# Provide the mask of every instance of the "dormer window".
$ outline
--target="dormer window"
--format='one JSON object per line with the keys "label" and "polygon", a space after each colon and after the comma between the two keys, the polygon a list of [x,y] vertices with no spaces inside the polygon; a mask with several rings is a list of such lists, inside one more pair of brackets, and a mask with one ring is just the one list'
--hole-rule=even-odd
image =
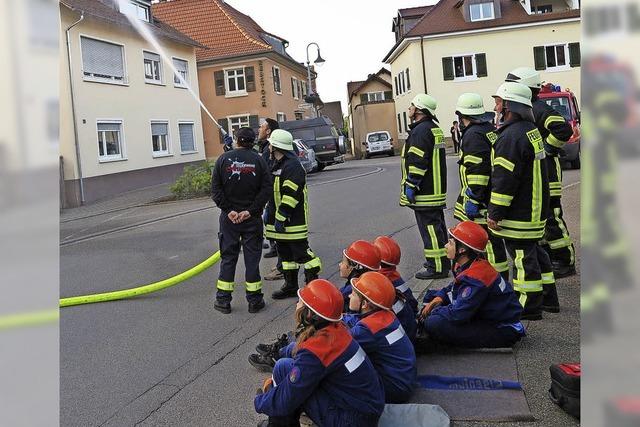
{"label": "dormer window", "polygon": [[486,20],[490,20],[495,18],[494,6],[494,2],[483,2],[469,5],[470,13],[470,18],[472,22]]}
{"label": "dormer window", "polygon": [[150,9],[148,5],[142,4],[135,1],[119,1],[120,8],[120,12],[126,15],[132,16],[144,21],[149,22],[150,16]]}

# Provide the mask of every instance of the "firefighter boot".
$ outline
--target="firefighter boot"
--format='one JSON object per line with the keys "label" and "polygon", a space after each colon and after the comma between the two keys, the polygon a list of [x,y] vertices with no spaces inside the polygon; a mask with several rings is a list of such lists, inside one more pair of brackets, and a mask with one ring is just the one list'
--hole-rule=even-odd
{"label": "firefighter boot", "polygon": [[552,313],[559,313],[560,309],[557,291],[555,283],[543,285],[543,299],[541,309],[544,311]]}
{"label": "firefighter boot", "polygon": [[542,319],[542,310],[543,292],[530,292],[525,294],[523,293],[519,293],[520,301],[522,305],[524,299],[523,310],[521,316],[521,320],[531,320],[533,321]]}
{"label": "firefighter boot", "polygon": [[272,299],[281,299],[292,298],[297,297],[298,285],[298,270],[287,270],[283,272],[285,281],[284,285],[278,290],[272,293]]}
{"label": "firefighter boot", "polygon": [[576,274],[575,265],[571,264],[567,264],[560,262],[556,261],[552,261],[554,277],[557,278],[562,278],[571,276]]}
{"label": "firefighter boot", "polygon": [[305,280],[305,284],[307,284],[313,280],[318,279],[319,268],[312,268],[310,269],[305,269],[304,272]]}
{"label": "firefighter boot", "polygon": [[260,355],[264,355],[279,354],[280,349],[286,347],[289,343],[289,338],[287,334],[282,334],[276,341],[270,344],[259,344],[256,346],[256,350]]}

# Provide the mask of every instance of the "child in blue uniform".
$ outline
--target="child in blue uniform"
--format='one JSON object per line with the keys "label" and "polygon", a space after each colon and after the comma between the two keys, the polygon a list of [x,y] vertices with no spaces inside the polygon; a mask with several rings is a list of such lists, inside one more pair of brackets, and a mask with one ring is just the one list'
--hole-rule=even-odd
{"label": "child in blue uniform", "polygon": [[276,362],[271,379],[267,380],[254,400],[255,411],[268,415],[270,420],[262,422],[259,426],[297,426],[300,413],[304,411],[318,427],[331,426],[343,426],[366,427],[375,426],[384,408],[384,393],[381,382],[370,360],[357,342],[352,337],[342,321],[343,298],[335,286],[326,280],[316,279],[298,291],[300,300],[296,310],[297,340],[294,345],[287,347],[287,355]]}
{"label": "child in blue uniform", "polygon": [[340,277],[346,279],[346,283],[340,290],[344,299],[344,310],[347,311],[349,304],[349,297],[352,291],[351,280],[360,276],[364,273],[370,271],[379,271],[381,267],[381,263],[380,254],[375,246],[370,242],[363,240],[356,240],[343,251],[343,257],[342,261],[339,265],[339,269]]}
{"label": "child in blue uniform", "polygon": [[390,403],[404,403],[409,400],[416,377],[416,358],[413,345],[392,310],[392,306],[396,298],[396,290],[388,279],[382,274],[375,272],[366,272],[359,278],[352,279],[353,290],[350,296],[350,310],[357,314],[348,314],[344,316],[344,321],[351,329],[351,334],[364,350],[371,360],[382,380],[385,393],[385,402]]}
{"label": "child in blue uniform", "polygon": [[482,255],[488,240],[487,232],[479,225],[471,221],[464,221],[448,231],[451,237],[446,246],[447,255],[454,263],[454,281],[448,286],[437,291],[428,291],[424,299],[425,305],[421,312],[419,320],[423,325],[428,338],[454,346],[469,348],[488,348],[511,347],[524,336],[524,328],[520,321],[522,308],[510,283],[505,281],[500,275]]}
{"label": "child in blue uniform", "polygon": [[399,295],[394,304],[393,310],[411,341],[414,343],[417,331],[417,325],[416,318],[418,314],[418,303],[413,294],[412,290],[400,275],[396,268],[400,262],[401,254],[401,250],[398,244],[391,238],[387,236],[380,236],[375,239],[373,243],[379,251],[381,259],[381,268],[379,272],[387,277],[392,283]]}

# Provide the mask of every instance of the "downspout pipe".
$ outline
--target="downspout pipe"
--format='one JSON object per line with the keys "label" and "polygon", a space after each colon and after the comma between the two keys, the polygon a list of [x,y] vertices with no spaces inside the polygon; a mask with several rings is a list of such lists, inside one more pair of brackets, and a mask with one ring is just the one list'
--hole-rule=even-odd
{"label": "downspout pipe", "polygon": [[425,57],[423,44],[424,42],[424,37],[421,37],[421,41],[420,45],[421,49],[422,65],[423,79],[424,89],[424,93],[427,94],[428,92],[427,85],[426,72]]}
{"label": "downspout pipe", "polygon": [[66,37],[68,60],[68,65],[71,103],[74,134],[77,169],[79,180],[80,189],[81,205],[85,204],[85,198],[83,180],[79,142],[78,130],[76,114],[74,90],[73,73],[71,47],[70,34],[70,30],[84,20],[84,12],[81,12],[80,18],[66,29]]}

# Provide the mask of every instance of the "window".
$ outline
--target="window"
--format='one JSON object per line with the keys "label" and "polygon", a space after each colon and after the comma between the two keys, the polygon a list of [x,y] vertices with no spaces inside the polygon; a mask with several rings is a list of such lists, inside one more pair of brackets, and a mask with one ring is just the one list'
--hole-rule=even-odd
{"label": "window", "polygon": [[122,84],[125,83],[124,46],[85,37],[81,37],[81,47],[83,70],[84,79],[87,80]]}
{"label": "window", "polygon": [[194,124],[191,122],[180,122],[178,125],[181,153],[189,153],[196,152],[194,133]]}
{"label": "window", "polygon": [[228,118],[229,124],[229,129],[232,135],[233,134],[240,128],[243,127],[249,127],[249,115],[245,115],[241,116],[231,117]]}
{"label": "window", "polygon": [[561,45],[557,45],[545,46],[546,64],[547,69],[557,69],[566,68],[568,64],[567,59],[568,56],[567,51],[567,45],[563,44]]}
{"label": "window", "polygon": [[99,158],[100,161],[118,160],[123,159],[122,142],[122,121],[99,121],[97,124],[97,135]]}
{"label": "window", "polygon": [[384,94],[384,92],[369,92],[368,94],[367,92],[368,102],[382,101],[385,99]]}
{"label": "window", "polygon": [[282,93],[281,88],[281,82],[280,71],[279,67],[275,66],[272,69],[274,85],[274,91],[279,94],[281,94]]}
{"label": "window", "polygon": [[226,90],[228,95],[232,95],[245,94],[246,92],[245,77],[244,68],[225,70],[226,78],[225,77],[226,85]]}
{"label": "window", "polygon": [[398,112],[397,116],[398,126],[398,132],[401,133],[402,133],[402,125],[401,116]]}
{"label": "window", "polygon": [[399,87],[398,76],[394,77],[395,87],[395,93],[397,97],[399,94]]}
{"label": "window", "polygon": [[557,96],[559,97],[547,98],[542,99],[557,112],[562,115],[565,119],[569,121],[573,120],[571,109],[570,101],[568,97],[562,96]]}
{"label": "window", "polygon": [[[174,58],[172,58],[173,64],[178,74],[174,74],[174,86],[179,87],[187,87],[189,81],[188,68],[188,61]],[[181,76],[182,82],[180,79]]]}
{"label": "window", "polygon": [[531,9],[532,13],[539,14],[552,13],[553,10],[552,5],[548,5],[534,6],[532,4]]}
{"label": "window", "polygon": [[474,75],[473,55],[454,57],[454,74],[456,79],[461,78],[469,77]]}
{"label": "window", "polygon": [[303,120],[303,112],[299,111],[295,111],[294,114],[295,120]]}
{"label": "window", "polygon": [[301,81],[302,94],[303,98],[304,99],[307,95],[307,82],[305,81]]}
{"label": "window", "polygon": [[400,73],[400,77],[401,93],[405,93],[406,92],[405,79],[404,71]]}
{"label": "window", "polygon": [[481,3],[472,4],[469,6],[470,10],[470,15],[471,21],[476,21],[494,19],[494,6],[493,2],[485,2]]}
{"label": "window", "polygon": [[120,12],[126,15],[140,19],[149,22],[149,7],[145,5],[139,3],[135,1],[120,1]]}
{"label": "window", "polygon": [[292,77],[291,80],[292,94],[294,99],[299,99],[298,86],[298,81],[296,78]]}
{"label": "window", "polygon": [[161,122],[151,122],[152,145],[153,155],[156,156],[160,156],[169,155],[169,143],[168,126],[168,122],[165,121]]}
{"label": "window", "polygon": [[407,116],[406,112],[403,112],[404,128],[406,133],[409,129],[408,127]]}
{"label": "window", "polygon": [[162,84],[162,67],[161,60],[159,55],[148,51],[143,51],[144,59],[145,82],[149,83]]}
{"label": "window", "polygon": [[442,58],[443,68],[443,77],[445,81],[451,80],[462,81],[475,80],[480,77],[487,77],[487,67],[486,54],[482,53],[477,54],[467,54]]}
{"label": "window", "polygon": [[278,122],[282,122],[286,121],[286,115],[284,113],[278,112],[276,118],[276,119]]}
{"label": "window", "polygon": [[411,89],[410,77],[409,73],[409,69],[408,67],[405,71],[406,77],[406,81],[407,91],[410,91]]}

